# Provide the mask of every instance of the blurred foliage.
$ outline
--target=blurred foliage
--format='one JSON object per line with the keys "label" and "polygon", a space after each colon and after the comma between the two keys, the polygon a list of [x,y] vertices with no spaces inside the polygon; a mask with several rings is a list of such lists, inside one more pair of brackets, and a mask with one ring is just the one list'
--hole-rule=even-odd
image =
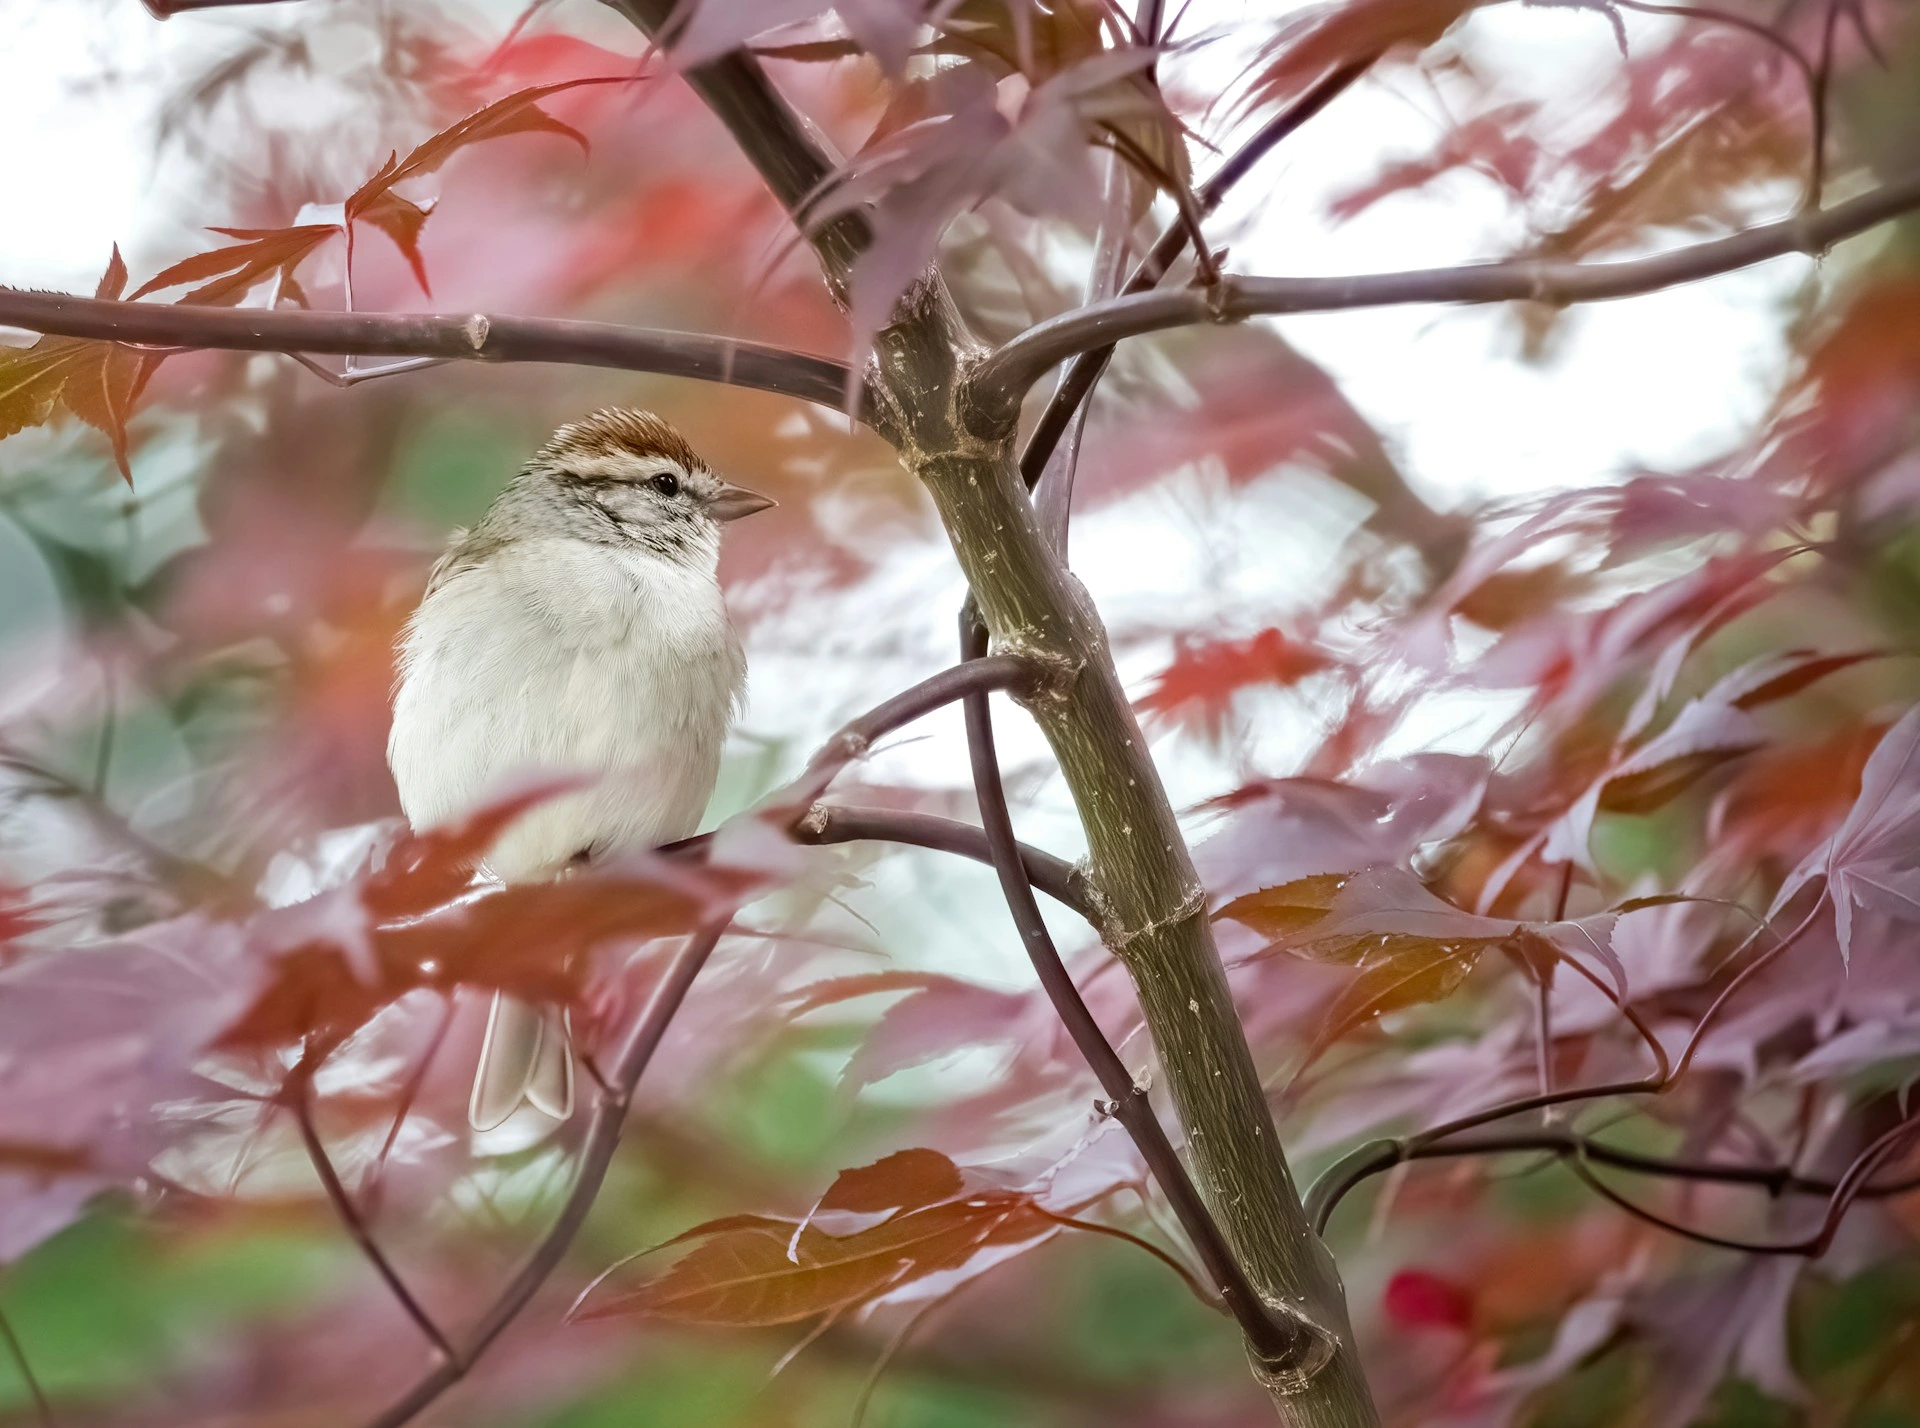
{"label": "blurred foliage", "polygon": [[[1131,341],[1093,404],[1073,548],[1194,834],[1242,1007],[1298,1169],[1538,1089],[1645,1075],[1623,1000],[1673,1054],[1756,949],[1755,922],[1809,930],[1750,981],[1670,1094],[1564,1106],[1551,1124],[1649,1155],[1836,1174],[1904,1117],[1920,1051],[1920,975],[1912,969],[1915,654],[1920,648],[1920,223],[1910,218],[1783,276],[1766,300],[1786,361],[1772,376],[1700,371],[1702,427],[1735,380],[1768,382],[1748,429],[1691,465],[1437,513],[1412,440],[1350,396],[1276,323]],[[391,644],[448,529],[472,520],[552,425],[610,400],[667,410],[705,455],[783,503],[730,541],[722,566],[755,674],[708,823],[750,811],[844,718],[949,660],[959,582],[923,495],[875,437],[785,398],[605,371],[451,365],[336,390],[268,355],[169,355],[125,421],[129,486],[84,391],[0,390],[0,603],[0,1144],[67,1156],[0,1169],[0,1311],[62,1423],[355,1421],[404,1388],[429,1354],[322,1198],[279,1091],[300,1040],[254,1018],[302,942],[248,902],[355,905],[398,824],[384,757]],[[1161,62],[1164,94],[1129,70],[1083,94],[1064,82],[1094,6],[960,5],[930,56],[887,59],[920,34],[888,4],[809,21],[769,63],[795,101],[856,156],[844,198],[872,202],[884,240],[849,330],[773,205],[684,86],[664,76],[543,97],[545,119],[405,180],[432,223],[357,237],[352,300],[362,308],[551,312],[724,332],[842,356],[936,244],[976,330],[1002,338],[1079,300],[1091,245],[1075,169],[960,161],[1083,129],[1095,99],[1164,149],[1174,118],[1217,148],[1332,65],[1388,48],[1379,83],[1408,122],[1310,197],[1330,226],[1489,213],[1473,257],[1621,258],[1775,217],[1795,204],[1808,159],[1805,76],[1748,28],[1609,8],[1343,1],[1195,20]],[[666,1270],[673,1236],[748,1213],[799,1225],[850,1169],[930,1146],[1022,1214],[1062,1211],[1176,1246],[1025,969],[985,872],[853,846],[812,851],[752,903],[646,1079],[605,1189],[554,1283],[438,1417],[488,1425],[845,1425],[877,1372],[867,1423],[892,1428],[1267,1423],[1232,1330],[1137,1244],[1067,1228],[800,1323],[730,1332],[629,1318],[568,1322],[567,1305],[618,1260],[622,1285]],[[1873,1428],[1920,1425],[1920,1215],[1914,1194],[1861,1202],[1822,1260],[1791,1272],[1683,1241],[1598,1199],[1568,1160],[1518,1152],[1398,1167],[1340,1205],[1330,1233],[1388,1419],[1424,1425]],[[531,86],[632,70],[641,46],[603,7],[308,4],[209,21],[161,67],[154,222],[123,241],[139,280],[228,243],[197,230],[297,226],[480,106]],[[444,1324],[467,1324],[556,1211],[578,1135],[498,1153],[469,1144],[463,1102],[484,1000],[461,994],[441,1047],[427,992],[371,998],[317,1086],[320,1128],[373,1233]],[[1920,27],[1892,3],[1724,1],[1812,54],[1835,16],[1829,197],[1912,171]],[[1609,1185],[1686,1226],[1777,1241],[1805,1229],[1819,1200],[1604,1172]],[[973,817],[952,728],[894,742],[845,784],[846,801]],[[1072,808],[1034,745],[1004,734],[1025,837],[1073,856]],[[1150,1057],[1124,977],[1076,926],[1080,982],[1134,1065]],[[1559,309],[1503,315],[1505,349],[1556,373],[1586,334]],[[1577,85],[1542,85],[1512,27],[1582,24]],[[629,1012],[658,947],[580,973],[579,1008]],[[321,234],[291,275],[315,307],[343,302],[343,247]],[[934,115],[956,147],[922,184],[908,163]],[[754,7],[709,4],[716,46],[758,33]],[[0,1354],[0,1415],[31,1421],[33,1392]],[[1222,228],[1235,263],[1277,245]],[[1018,17],[1058,26],[1022,51]],[[1550,1045],[1535,1047],[1544,964]],[[44,367],[8,347],[0,376]]]}

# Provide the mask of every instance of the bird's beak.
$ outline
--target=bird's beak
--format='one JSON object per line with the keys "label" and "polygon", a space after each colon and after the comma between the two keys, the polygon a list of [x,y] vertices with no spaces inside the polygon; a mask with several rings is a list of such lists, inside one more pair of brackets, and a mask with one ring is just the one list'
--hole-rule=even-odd
{"label": "bird's beak", "polygon": [[737,485],[722,481],[718,495],[708,503],[708,509],[713,518],[722,522],[730,522],[778,505],[775,500]]}

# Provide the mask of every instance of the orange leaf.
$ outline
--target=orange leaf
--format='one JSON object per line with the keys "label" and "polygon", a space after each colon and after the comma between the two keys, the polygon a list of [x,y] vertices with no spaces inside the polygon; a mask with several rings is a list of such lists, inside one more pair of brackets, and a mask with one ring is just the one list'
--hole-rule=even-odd
{"label": "orange leaf", "polygon": [[391,191],[396,184],[432,173],[463,147],[486,140],[524,133],[548,133],[574,140],[585,153],[590,147],[583,134],[537,107],[540,100],[563,91],[589,85],[625,82],[637,76],[599,76],[530,87],[501,98],[429,137],[403,158],[395,154],[344,203],[345,222],[366,221],[388,235],[405,256],[423,290],[430,292],[419,240],[432,206],[417,204]]}
{"label": "orange leaf", "polygon": [[1309,1065],[1344,1036],[1388,1013],[1445,999],[1462,983],[1477,961],[1484,944],[1439,942],[1430,939],[1401,937],[1362,963],[1359,975],[1341,991],[1320,1018],[1320,1024],[1301,1064]]}
{"label": "orange leaf", "polygon": [[1248,104],[1259,106],[1285,101],[1341,65],[1366,59],[1402,45],[1427,46],[1435,41],[1480,0],[1343,0],[1315,7],[1287,21],[1257,56]]}
{"label": "orange leaf", "polygon": [[1330,909],[1334,898],[1347,881],[1345,874],[1328,874],[1308,877],[1241,896],[1223,906],[1215,916],[1232,919],[1276,940],[1288,937],[1321,921]]}
{"label": "orange leaf", "polygon": [[208,280],[178,300],[184,303],[229,304],[238,302],[251,288],[279,273],[283,280],[292,278],[293,269],[340,229],[331,224],[312,224],[273,229],[212,228],[214,232],[243,241],[185,258],[152,277],[131,295],[135,299],[164,289]]}
{"label": "orange leaf", "polygon": [[911,1211],[953,1199],[963,1194],[966,1182],[958,1166],[944,1154],[930,1149],[916,1148],[899,1151],[867,1166],[842,1171],[817,1206],[815,1211],[832,1210],[871,1214],[896,1210]]}
{"label": "orange leaf", "polygon": [[[0,348],[0,438],[48,421],[60,408],[108,436],[117,468],[131,486],[127,424],[133,403],[162,356],[117,344],[70,338],[44,337],[26,349]],[[96,292],[99,297],[116,300],[125,286],[127,270],[116,245]]]}
{"label": "orange leaf", "polygon": [[653,1281],[581,1316],[587,1319],[639,1314],[685,1324],[737,1327],[769,1326],[842,1312],[930,1275],[961,1268],[984,1249],[1035,1242],[1057,1232],[1057,1222],[1023,1195],[1000,1192],[918,1208],[852,1235],[834,1236],[809,1225],[795,1235],[785,1223],[728,1221]]}

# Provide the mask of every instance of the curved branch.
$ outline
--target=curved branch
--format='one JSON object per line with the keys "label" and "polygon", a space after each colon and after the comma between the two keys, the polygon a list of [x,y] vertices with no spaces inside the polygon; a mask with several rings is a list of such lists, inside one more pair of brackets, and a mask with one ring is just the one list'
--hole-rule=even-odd
{"label": "curved branch", "polygon": [[401,1428],[457,1383],[535,1296],[562,1259],[597,1197],[621,1137],[631,1097],[692,984],[724,932],[726,923],[716,923],[687,937],[634,1025],[604,1089],[599,1091],[583,1145],[575,1181],[559,1213],[531,1256],[459,1345],[457,1355],[442,1362],[418,1380],[408,1392],[369,1423],[369,1428]]}
{"label": "curved branch", "polygon": [[481,314],[349,313],[224,308],[97,299],[0,287],[0,323],[44,334],[161,347],[570,364],[654,373],[769,391],[844,411],[849,381],[847,365],[831,359],[738,339],[590,321]]}
{"label": "curved branch", "polygon": [[[1831,1197],[1847,1187],[1847,1180],[1804,1176],[1788,1165],[1737,1165],[1665,1158],[1611,1146],[1571,1132],[1542,1129],[1426,1142],[1421,1138],[1370,1141],[1335,1164],[1315,1183],[1305,1200],[1317,1230],[1323,1231],[1341,1200],[1365,1180],[1401,1164],[1421,1160],[1487,1157],[1516,1153],[1547,1153],[1559,1158],[1579,1157],[1640,1175],[1757,1188],[1776,1198],[1785,1194]],[[1920,1189],[1920,1173],[1911,1173],[1879,1184],[1869,1183],[1854,1188],[1852,1198],[1889,1199]]]}
{"label": "curved branch", "polygon": [[[1337,1343],[1301,1312],[1270,1305],[1256,1291],[1199,1194],[1151,1106],[1149,1095],[1126,1067],[1087,1006],[1048,933],[1023,868],[997,760],[987,690],[968,692],[964,704],[972,773],[987,845],[1009,909],[1042,988],[1109,1099],[1108,1112],[1128,1131],[1230,1313],[1240,1325],[1249,1346],[1268,1370],[1308,1377],[1332,1356]],[[960,617],[963,668],[986,663],[987,631],[969,600]]]}
{"label": "curved branch", "polygon": [[1529,260],[1327,278],[1229,277],[1211,288],[1134,294],[1086,306],[1028,329],[985,359],[972,373],[963,410],[976,436],[1000,437],[1013,428],[1024,392],[1057,363],[1130,337],[1183,326],[1236,322],[1253,316],[1325,312],[1413,304],[1479,304],[1525,300],[1560,305],[1626,298],[1708,278],[1796,252],[1818,257],[1839,242],[1920,207],[1920,171],[1824,211],[1800,215],[1641,259],[1594,263]]}
{"label": "curved branch", "polygon": [[1025,656],[1000,655],[962,662],[925,679],[846,724],[815,753],[797,780],[764,802],[773,807],[792,802],[810,807],[847,764],[865,755],[876,740],[936,710],[971,695],[999,691],[1034,691],[1042,681],[1042,666]]}
{"label": "curved branch", "polygon": [[432,1344],[445,1364],[458,1360],[458,1352],[373,1237],[370,1226],[341,1181],[314,1123],[312,1080],[322,1058],[304,1058],[287,1081],[287,1094],[306,1154],[342,1224],[412,1322]]}

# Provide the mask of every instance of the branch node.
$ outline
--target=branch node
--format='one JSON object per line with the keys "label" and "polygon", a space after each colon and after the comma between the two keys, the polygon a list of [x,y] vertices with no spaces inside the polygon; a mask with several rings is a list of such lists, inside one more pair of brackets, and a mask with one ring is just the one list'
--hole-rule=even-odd
{"label": "branch node", "polygon": [[795,826],[797,833],[803,834],[812,839],[817,839],[827,831],[831,816],[828,806],[823,803],[815,802],[798,821]]}
{"label": "branch node", "polygon": [[1262,1290],[1259,1297],[1270,1318],[1292,1327],[1295,1333],[1289,1337],[1293,1346],[1284,1358],[1266,1360],[1250,1350],[1249,1362],[1255,1377],[1269,1392],[1277,1396],[1293,1396],[1304,1392],[1321,1371],[1333,1360],[1339,1348],[1339,1340],[1297,1305]]}
{"label": "branch node", "polygon": [[1238,320],[1230,310],[1230,304],[1239,294],[1238,285],[1229,277],[1213,283],[1202,286],[1200,290],[1208,322],[1218,325],[1228,324]]}
{"label": "branch node", "polygon": [[1023,634],[1014,634],[994,642],[995,653],[1010,655],[1022,660],[1029,668],[1030,680],[1022,687],[1009,689],[1008,693],[1017,702],[1028,707],[1041,702],[1061,703],[1065,701],[1084,666],[1084,662],[1058,650],[1045,647],[1030,640]]}
{"label": "branch node", "polygon": [[1171,912],[1133,928],[1126,928],[1115,922],[1110,923],[1106,939],[1108,947],[1118,956],[1123,955],[1128,947],[1139,940],[1203,914],[1206,904],[1206,893],[1204,888],[1196,884],[1190,887],[1186,895]]}
{"label": "branch node", "polygon": [[1825,257],[1833,243],[1823,235],[1823,214],[1819,209],[1809,207],[1797,211],[1789,221],[1792,226],[1792,240],[1794,249],[1804,255],[1817,260]]}
{"label": "branch node", "polygon": [[463,332],[469,344],[476,353],[483,352],[491,327],[490,319],[483,313],[474,313],[468,317],[463,325]]}

